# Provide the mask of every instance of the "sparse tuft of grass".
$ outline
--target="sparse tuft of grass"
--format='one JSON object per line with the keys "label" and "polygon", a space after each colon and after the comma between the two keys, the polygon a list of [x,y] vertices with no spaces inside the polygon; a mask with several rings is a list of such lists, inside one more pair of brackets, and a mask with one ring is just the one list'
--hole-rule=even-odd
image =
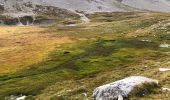
{"label": "sparse tuft of grass", "polygon": [[131,96],[129,97],[137,96],[138,97],[142,97],[146,95],[158,93],[160,89],[160,85],[156,84],[158,83],[153,82],[151,83],[145,83],[135,86],[134,88],[129,95]]}

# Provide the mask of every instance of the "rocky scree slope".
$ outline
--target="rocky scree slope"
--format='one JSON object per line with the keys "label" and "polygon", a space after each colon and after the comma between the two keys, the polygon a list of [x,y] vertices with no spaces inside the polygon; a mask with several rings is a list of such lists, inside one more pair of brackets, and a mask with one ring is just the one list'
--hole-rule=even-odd
{"label": "rocky scree slope", "polygon": [[[170,12],[170,1],[168,0],[0,0],[0,14],[2,18],[0,18],[1,20],[1,24],[15,24],[19,23],[18,17],[31,16],[45,16],[45,18],[43,18],[42,17],[40,21],[36,21],[40,23],[42,20],[43,19],[47,19],[51,18],[52,19],[51,15],[55,17],[52,18],[66,18],[76,19],[80,17],[82,17],[75,12],[93,13],[96,12],[115,12],[144,11],[151,11],[166,12]],[[25,23],[32,23],[34,22],[35,18],[31,18],[31,22],[30,20],[27,22],[25,20]],[[16,18],[18,19],[13,20],[10,19]],[[47,20],[45,20],[46,23]],[[23,18],[26,19],[28,18]],[[10,21],[5,21],[8,20]]]}

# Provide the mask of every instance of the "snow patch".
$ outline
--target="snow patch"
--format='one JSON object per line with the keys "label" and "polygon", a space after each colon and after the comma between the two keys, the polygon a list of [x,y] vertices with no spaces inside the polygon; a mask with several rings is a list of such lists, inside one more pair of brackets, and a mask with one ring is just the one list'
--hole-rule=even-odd
{"label": "snow patch", "polygon": [[159,71],[162,72],[170,71],[170,69],[166,68],[159,68]]}
{"label": "snow patch", "polygon": [[153,42],[150,40],[144,39],[140,41],[147,42]]}
{"label": "snow patch", "polygon": [[15,99],[17,100],[25,100],[26,96],[22,96],[17,98]]}
{"label": "snow patch", "polygon": [[91,21],[90,20],[89,18],[85,16],[85,14],[77,12],[73,12],[79,15],[80,16],[80,20],[83,22],[87,23]]}
{"label": "snow patch", "polygon": [[68,24],[64,26],[74,27],[72,26],[77,26],[77,24]]}
{"label": "snow patch", "polygon": [[8,96],[10,97],[5,97],[5,100],[25,100],[27,96],[23,95],[18,96],[12,95]]}
{"label": "snow patch", "polygon": [[160,46],[158,47],[165,48],[169,48],[170,46],[169,44],[165,43],[164,44],[160,44]]}
{"label": "snow patch", "polygon": [[147,82],[154,82],[158,84],[158,81],[153,79],[148,78],[140,76],[133,76],[126,78],[109,84],[108,84],[98,87],[94,90],[93,95],[94,100],[111,100],[115,99],[120,98],[120,100],[121,100],[121,97],[119,96],[126,97],[127,97],[129,93],[133,90],[134,86]]}

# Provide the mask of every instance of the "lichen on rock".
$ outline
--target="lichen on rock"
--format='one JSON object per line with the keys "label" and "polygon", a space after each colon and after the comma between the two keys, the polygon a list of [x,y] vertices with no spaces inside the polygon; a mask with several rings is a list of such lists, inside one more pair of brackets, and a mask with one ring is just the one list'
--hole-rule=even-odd
{"label": "lichen on rock", "polygon": [[148,78],[141,76],[130,76],[132,77],[128,77],[126,78],[112,83],[101,86],[96,88],[93,93],[93,99],[96,100],[115,100],[115,99],[117,100],[120,96],[124,97],[128,97],[128,94],[132,91],[134,87],[138,85],[146,82],[149,83],[153,83],[153,82],[157,84],[158,84],[158,81],[153,79]]}

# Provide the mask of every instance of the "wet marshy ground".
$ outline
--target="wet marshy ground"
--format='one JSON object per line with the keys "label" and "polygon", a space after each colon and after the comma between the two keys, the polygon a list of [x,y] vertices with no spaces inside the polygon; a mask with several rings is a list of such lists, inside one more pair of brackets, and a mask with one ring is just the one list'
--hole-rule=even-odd
{"label": "wet marshy ground", "polygon": [[[170,14],[149,14],[141,13],[129,14],[121,13],[121,17],[116,20],[117,16],[105,14],[104,13],[102,19],[98,19],[94,16],[100,16],[99,14],[89,17],[91,21],[88,23],[75,24],[72,20],[64,23],[74,25],[71,27],[55,24],[51,26],[41,27],[37,26],[17,27],[1,27],[1,38],[0,45],[3,45],[0,49],[0,90],[0,99],[15,97],[27,96],[26,99],[35,100],[83,100],[84,98],[81,94],[87,94],[87,98],[91,100],[93,91],[96,87],[122,79],[129,76],[143,76],[158,80],[163,87],[168,88],[170,87],[169,72],[159,72],[159,68],[169,68],[170,49],[169,46],[170,43],[169,38],[169,28],[165,28],[165,24],[169,22]],[[169,92],[162,93],[162,92],[157,91],[154,93],[150,93],[143,97],[131,96],[130,99],[135,100],[168,100]],[[20,22],[24,24],[28,21],[32,22],[34,20],[28,16],[24,18],[19,18]],[[33,25],[43,22],[45,18],[37,17],[36,18]],[[108,15],[109,17],[112,21],[108,22]],[[162,26],[164,29],[156,28]],[[18,23],[18,19],[16,18],[16,23]]]}

